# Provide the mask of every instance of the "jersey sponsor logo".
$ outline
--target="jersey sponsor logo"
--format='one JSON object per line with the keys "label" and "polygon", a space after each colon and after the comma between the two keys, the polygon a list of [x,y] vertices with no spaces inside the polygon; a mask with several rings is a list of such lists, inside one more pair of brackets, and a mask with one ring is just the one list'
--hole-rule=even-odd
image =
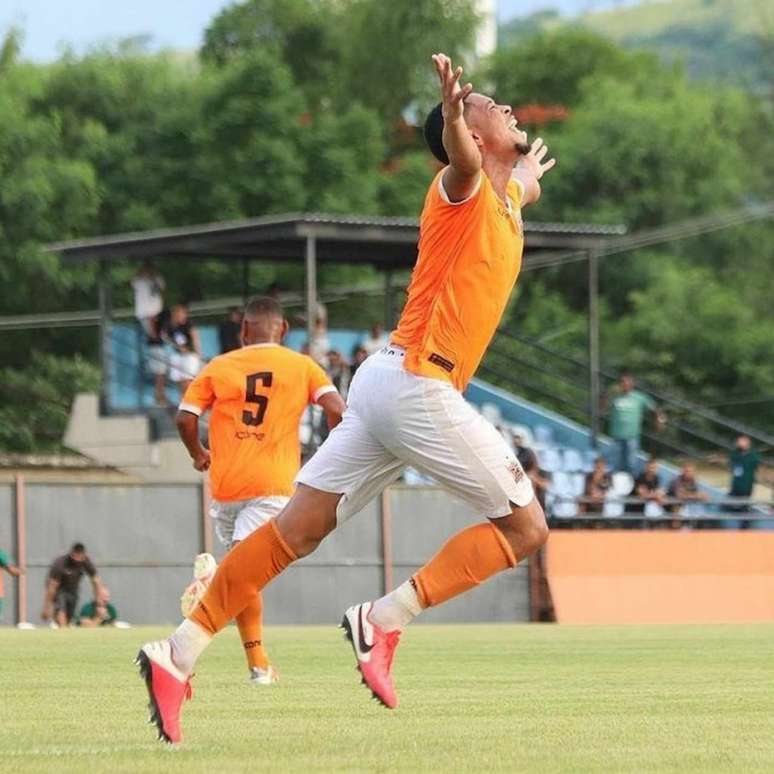
{"label": "jersey sponsor logo", "polygon": [[519,483],[524,477],[524,472],[522,467],[517,460],[507,460],[507,464],[508,470],[511,475],[516,483]]}
{"label": "jersey sponsor logo", "polygon": [[450,373],[454,370],[455,364],[451,361],[436,353],[432,353],[428,358],[429,362],[439,366],[445,370]]}
{"label": "jersey sponsor logo", "polygon": [[266,433],[247,431],[237,430],[235,433],[235,437],[239,440],[243,440],[247,439],[252,438],[257,441],[262,441],[265,437]]}

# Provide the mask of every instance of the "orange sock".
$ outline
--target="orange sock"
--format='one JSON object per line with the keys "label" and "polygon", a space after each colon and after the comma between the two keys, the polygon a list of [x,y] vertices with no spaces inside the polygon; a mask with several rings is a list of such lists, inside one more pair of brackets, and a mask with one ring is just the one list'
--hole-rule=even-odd
{"label": "orange sock", "polygon": [[202,600],[189,617],[203,629],[213,635],[223,628],[255,599],[257,593],[297,558],[281,536],[275,522],[271,520],[235,546],[226,556],[220,565]]}
{"label": "orange sock", "polygon": [[237,624],[249,667],[258,667],[265,670],[269,665],[268,657],[262,642],[262,598],[260,591],[252,600],[236,617]]}
{"label": "orange sock", "polygon": [[467,528],[451,537],[434,557],[413,576],[420,602],[424,608],[438,605],[480,584],[496,573],[515,566],[517,561],[509,544],[498,528],[488,522]]}

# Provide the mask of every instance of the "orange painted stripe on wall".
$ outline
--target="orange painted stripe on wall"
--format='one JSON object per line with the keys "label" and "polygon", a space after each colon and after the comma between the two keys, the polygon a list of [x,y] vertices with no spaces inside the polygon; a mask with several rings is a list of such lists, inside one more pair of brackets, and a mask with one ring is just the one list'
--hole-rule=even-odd
{"label": "orange painted stripe on wall", "polygon": [[702,531],[698,532],[589,530],[585,531],[553,531],[548,544],[546,570],[558,622],[611,624],[642,623],[746,622],[774,620],[774,532]]}

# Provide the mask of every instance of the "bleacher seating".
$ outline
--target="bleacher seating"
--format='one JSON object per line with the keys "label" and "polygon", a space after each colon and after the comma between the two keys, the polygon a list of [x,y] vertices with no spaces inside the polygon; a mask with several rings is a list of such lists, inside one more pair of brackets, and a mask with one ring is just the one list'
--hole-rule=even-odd
{"label": "bleacher seating", "polygon": [[[575,498],[583,495],[586,474],[592,469],[594,460],[599,454],[608,455],[611,450],[610,442],[602,438],[598,449],[592,448],[588,429],[562,416],[481,381],[473,380],[464,395],[509,441],[515,433],[522,437],[525,445],[535,450],[541,470],[548,474],[552,481],[547,500],[548,509],[557,517],[571,518],[579,512]],[[145,355],[144,339],[136,324],[113,324],[111,331],[111,378],[109,384],[110,407],[113,411],[126,412],[147,411],[154,406],[152,380],[143,367]],[[625,509],[619,498],[628,496],[632,492],[633,480],[628,473],[614,473],[612,487],[603,508],[603,516],[610,518],[623,516]],[[349,359],[355,347],[368,335],[365,330],[335,329],[328,332],[331,348],[340,351]],[[299,430],[300,439],[305,448],[313,448],[320,437],[320,410],[310,409],[305,414]],[[219,354],[217,325],[198,325],[205,360]],[[307,338],[304,330],[290,331],[285,344],[300,351]],[[661,507],[653,503],[647,503],[645,518],[657,518],[663,515]],[[405,477],[407,483],[424,484],[429,480],[415,471],[408,471]],[[665,481],[678,472],[670,465],[660,465],[660,472]],[[167,389],[168,399],[173,406],[179,399],[178,389],[170,384]]]}

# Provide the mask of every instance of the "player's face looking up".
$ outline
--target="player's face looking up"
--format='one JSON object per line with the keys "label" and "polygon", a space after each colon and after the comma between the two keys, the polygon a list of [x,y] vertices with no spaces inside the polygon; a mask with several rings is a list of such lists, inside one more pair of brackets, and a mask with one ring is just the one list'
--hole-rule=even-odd
{"label": "player's face looking up", "polygon": [[473,92],[464,101],[465,108],[464,115],[466,123],[482,152],[499,156],[513,155],[514,151],[519,155],[529,154],[530,146],[526,133],[518,128],[518,123],[512,112],[511,106],[498,104],[492,98]]}

